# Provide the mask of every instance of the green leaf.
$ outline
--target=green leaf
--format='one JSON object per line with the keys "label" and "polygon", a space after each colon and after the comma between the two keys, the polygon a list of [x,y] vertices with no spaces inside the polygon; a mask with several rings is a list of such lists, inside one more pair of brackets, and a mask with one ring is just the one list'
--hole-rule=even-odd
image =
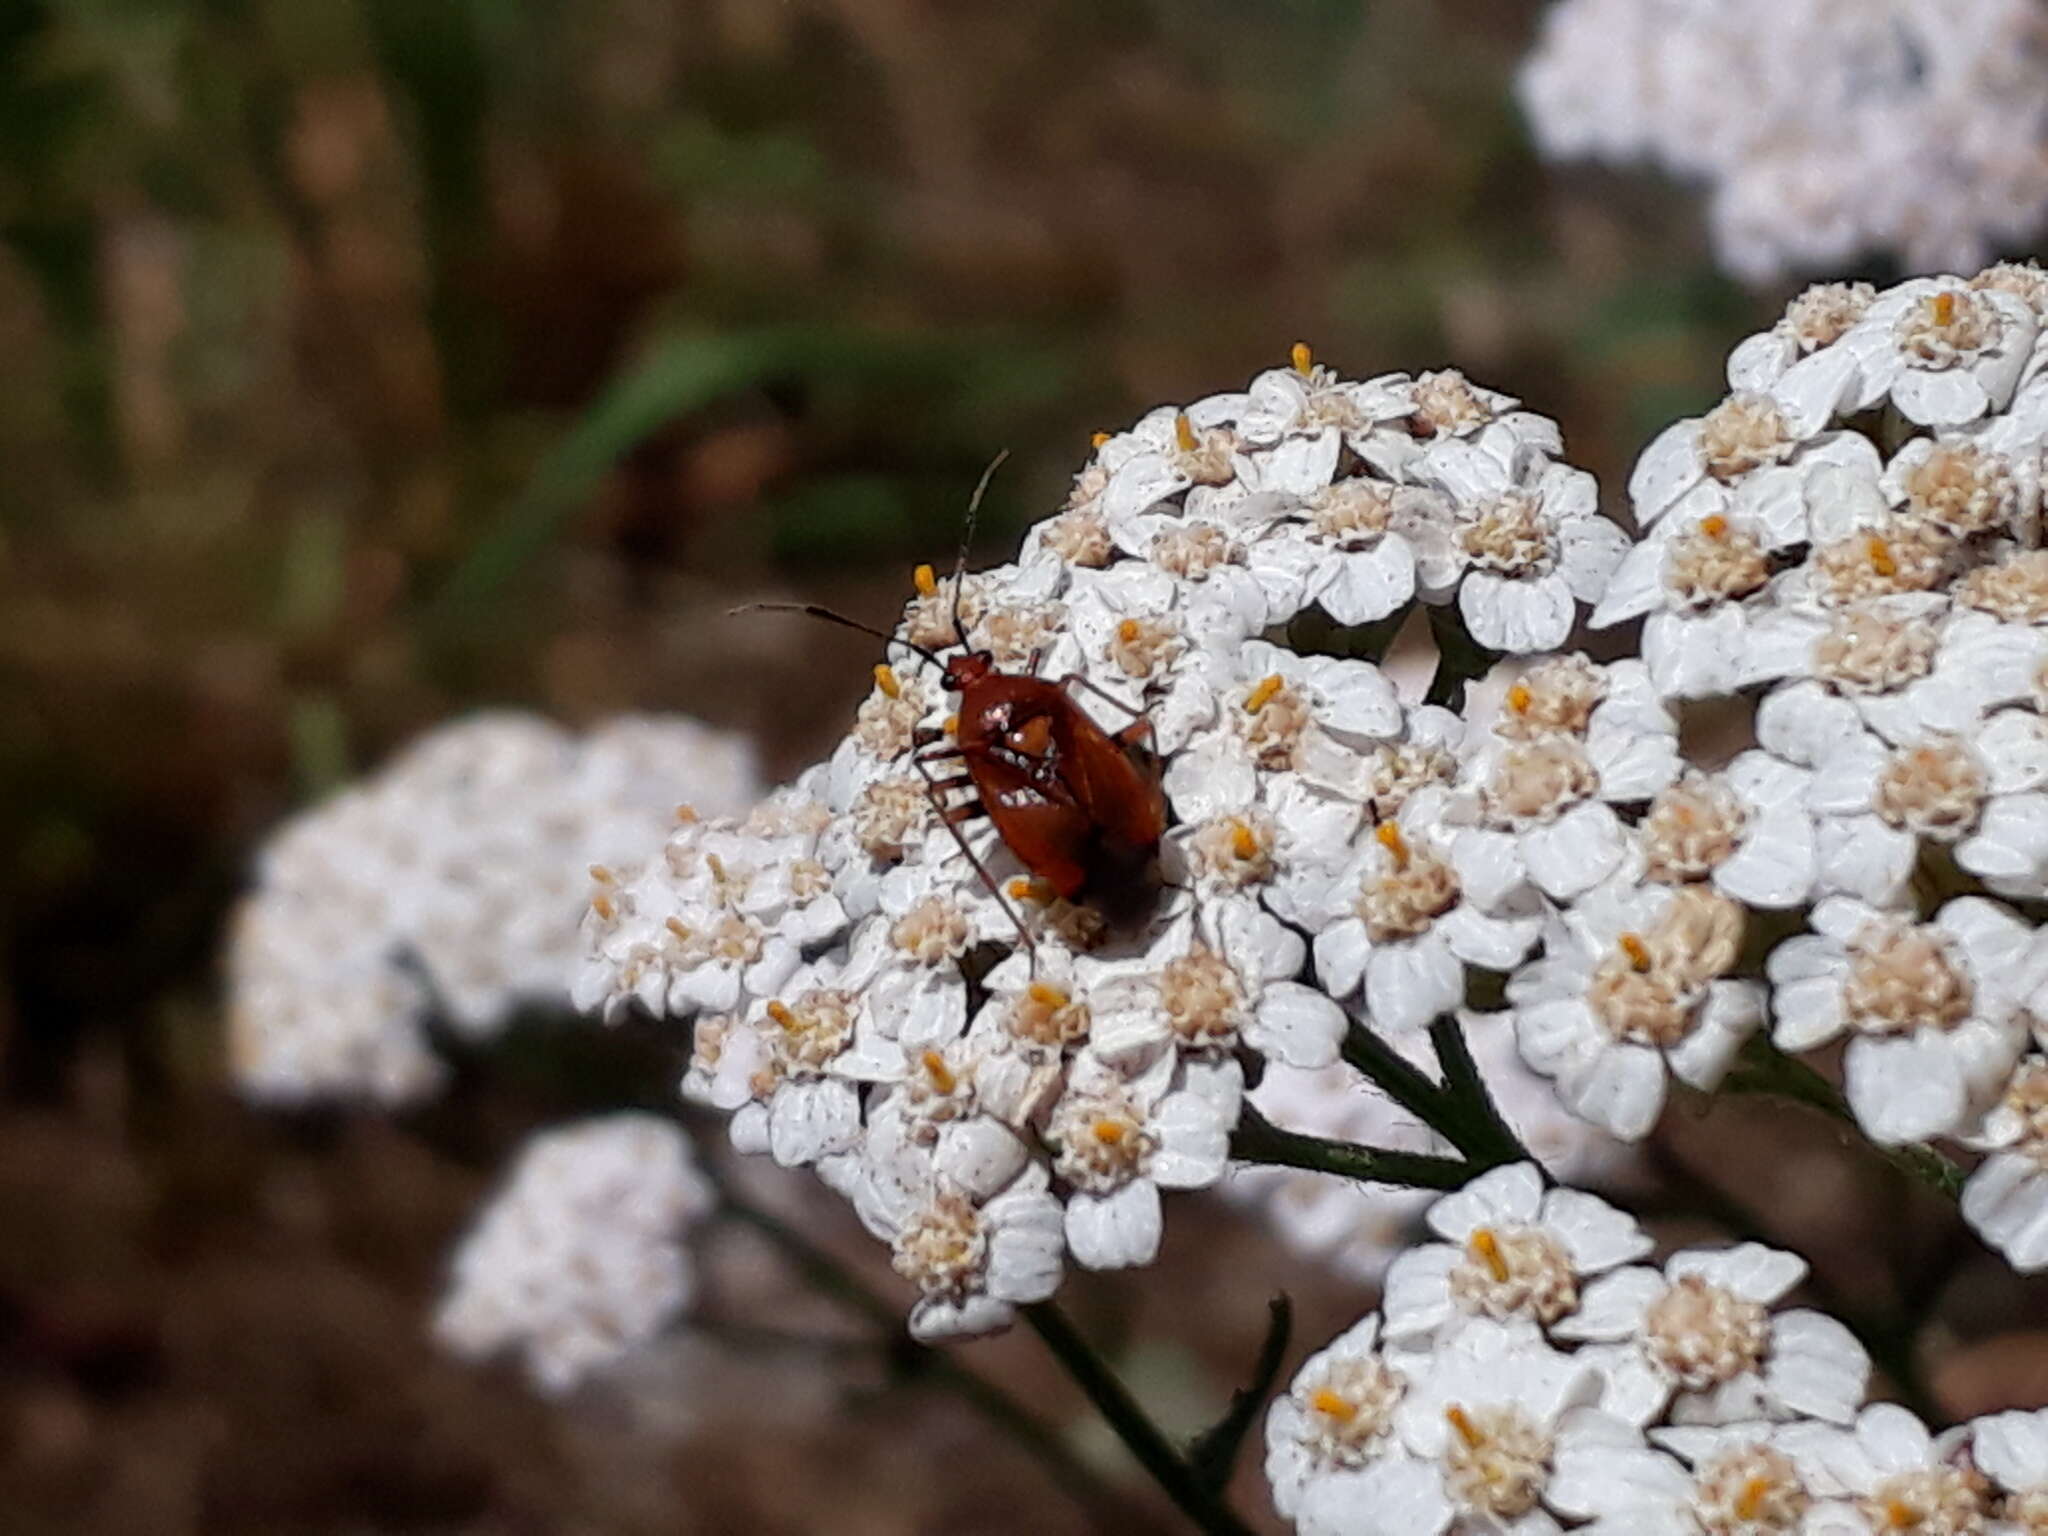
{"label": "green leaf", "polygon": [[611,384],[543,460],[524,491],[506,507],[445,584],[437,604],[445,613],[474,609],[547,548],[562,527],[617,461],[669,420],[781,372],[802,351],[802,334],[780,330],[727,336],[680,336],[658,344],[635,366]]}

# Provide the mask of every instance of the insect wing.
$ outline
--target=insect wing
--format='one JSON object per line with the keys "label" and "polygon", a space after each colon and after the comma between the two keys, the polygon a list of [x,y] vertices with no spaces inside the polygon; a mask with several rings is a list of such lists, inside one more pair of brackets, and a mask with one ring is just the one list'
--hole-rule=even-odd
{"label": "insect wing", "polygon": [[1093,826],[1088,816],[1079,806],[1061,804],[1047,795],[1024,770],[996,757],[985,756],[968,763],[982,806],[1005,844],[1036,875],[1047,880],[1062,897],[1072,899],[1079,895],[1088,878],[1084,859]]}
{"label": "insect wing", "polygon": [[1113,739],[1072,700],[1063,700],[1066,706],[1055,725],[1060,772],[1078,806],[1109,839],[1131,849],[1144,849],[1155,845],[1163,833],[1165,819],[1163,797],[1153,775],[1142,766],[1135,750]]}

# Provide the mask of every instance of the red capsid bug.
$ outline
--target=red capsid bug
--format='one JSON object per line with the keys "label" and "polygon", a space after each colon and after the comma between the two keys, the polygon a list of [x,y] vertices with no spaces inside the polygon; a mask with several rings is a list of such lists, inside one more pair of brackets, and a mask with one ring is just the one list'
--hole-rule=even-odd
{"label": "red capsid bug", "polygon": [[[961,826],[985,814],[1010,852],[1061,900],[1098,904],[1117,916],[1148,893],[1168,811],[1156,759],[1149,748],[1151,725],[1142,714],[1114,734],[1102,728],[1069,691],[1078,685],[1127,708],[1077,673],[1054,680],[1001,670],[989,649],[968,649],[959,614],[966,541],[954,574],[952,628],[964,649],[951,657],[813,604],[757,604],[750,607],[799,612],[903,646],[940,669],[944,686],[960,696],[953,741],[926,740],[912,757],[944,824],[1031,945],[1025,926],[965,840]],[[968,509],[969,534],[975,511],[999,458],[985,474]],[[922,567],[918,586],[927,596],[937,588],[928,567]],[[959,772],[938,778],[932,770],[938,764],[957,764]]]}

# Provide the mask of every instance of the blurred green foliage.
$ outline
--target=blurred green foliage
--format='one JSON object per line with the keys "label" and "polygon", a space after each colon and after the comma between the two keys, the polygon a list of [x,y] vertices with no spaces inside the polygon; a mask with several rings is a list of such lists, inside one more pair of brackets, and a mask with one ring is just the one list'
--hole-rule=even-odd
{"label": "blurred green foliage", "polygon": [[1302,338],[1349,371],[1458,365],[1564,419],[1573,456],[1615,482],[1650,429],[1711,397],[1724,350],[1782,297],[1741,295],[1708,272],[1686,197],[1633,179],[1547,175],[1526,148],[1508,84],[1536,8],[1507,0],[1053,0],[1030,8],[908,0],[188,0],[20,0],[0,12],[0,852],[16,1055],[33,1064],[95,1023],[148,1035],[166,987],[204,996],[220,912],[261,829],[430,721],[477,702],[523,702],[572,719],[628,707],[681,708],[756,732],[785,766],[830,737],[865,674],[799,627],[725,617],[734,602],[792,588],[885,618],[912,562],[948,556],[975,476],[1007,447],[981,528],[989,559],[1059,502],[1091,432],[1153,404],[1233,387]]}

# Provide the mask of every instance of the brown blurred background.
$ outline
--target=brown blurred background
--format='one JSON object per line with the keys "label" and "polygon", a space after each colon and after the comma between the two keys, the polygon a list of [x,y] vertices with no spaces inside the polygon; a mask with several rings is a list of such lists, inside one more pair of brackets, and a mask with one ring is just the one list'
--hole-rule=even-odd
{"label": "brown blurred background", "polygon": [[[0,1023],[0,1527],[10,1532],[1082,1530],[1073,1506],[950,1402],[915,1385],[883,1392],[815,1361],[685,1340],[622,1386],[557,1407],[427,1353],[422,1330],[446,1247],[501,1157],[530,1126],[601,1098],[604,1075],[521,1055],[402,1125],[342,1114],[279,1121],[237,1108],[222,1085],[215,961],[221,916],[265,827],[434,721],[479,702],[523,704],[576,723],[628,707],[685,711],[754,733],[782,772],[835,736],[866,679],[806,627],[727,618],[737,600],[793,592],[885,617],[912,562],[950,555],[967,489],[997,448],[1012,450],[982,525],[989,559],[1059,501],[1090,434],[1153,404],[1235,387],[1302,337],[1349,373],[1456,365],[1564,420],[1571,455],[1614,487],[1654,426],[1712,400],[1724,351],[1783,302],[1713,276],[1689,196],[1645,178],[1548,171],[1533,162],[1509,89],[1538,6],[1513,0],[1049,0],[1026,6],[963,0],[18,0],[0,9]],[[1270,1289],[1297,1289],[1309,1343],[1349,1320],[1365,1298],[1281,1261],[1241,1218],[1188,1205],[1160,1275],[1083,1296],[1084,1316],[1153,1350],[1125,1362],[1163,1400],[1211,1410],[1252,1350]],[[973,1355],[1071,1415],[1027,1345]],[[1920,1266],[1918,1217],[1886,1211],[1884,1251]],[[1869,1305],[1903,1306],[1879,1275]]]}

